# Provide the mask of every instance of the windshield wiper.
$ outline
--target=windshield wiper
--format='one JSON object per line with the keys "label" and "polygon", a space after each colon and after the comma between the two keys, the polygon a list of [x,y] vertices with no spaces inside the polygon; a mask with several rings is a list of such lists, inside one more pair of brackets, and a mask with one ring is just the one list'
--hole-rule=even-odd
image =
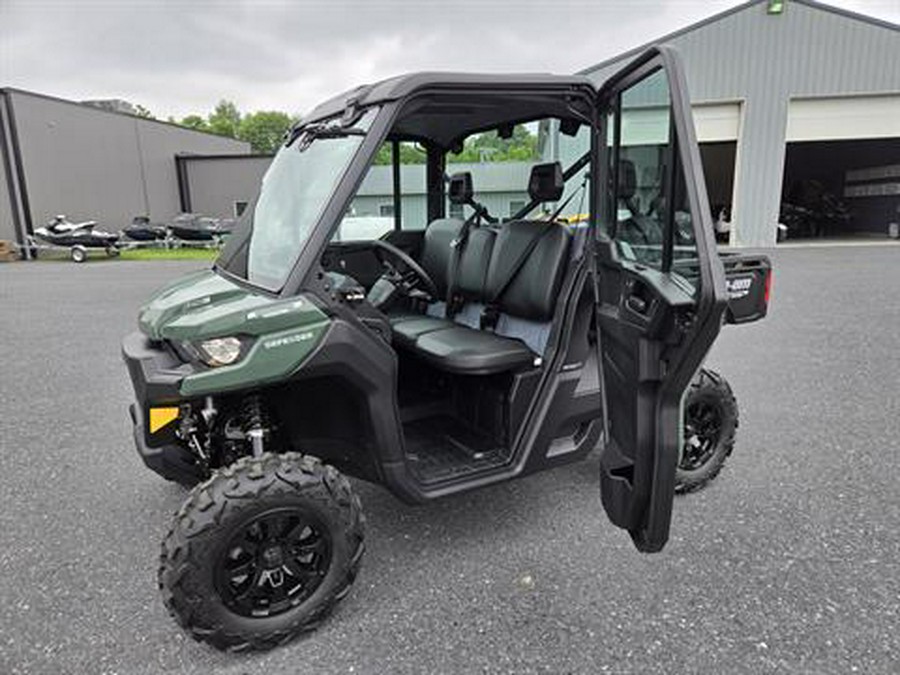
{"label": "windshield wiper", "polygon": [[289,133],[285,141],[285,147],[288,147],[299,139],[298,150],[302,152],[307,149],[314,140],[320,139],[341,138],[351,136],[366,136],[366,131],[353,127],[343,127],[331,124],[327,125],[323,124],[312,124],[306,126],[294,128]]}

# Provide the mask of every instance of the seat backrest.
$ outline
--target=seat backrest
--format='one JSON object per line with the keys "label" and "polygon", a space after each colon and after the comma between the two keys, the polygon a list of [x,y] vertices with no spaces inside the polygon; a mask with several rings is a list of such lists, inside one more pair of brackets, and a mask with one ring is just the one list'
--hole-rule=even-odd
{"label": "seat backrest", "polygon": [[[441,218],[429,223],[424,234],[423,245],[420,263],[432,279],[442,297],[447,294],[450,272],[450,268],[454,253],[453,242],[459,238],[464,226],[464,221],[456,218]],[[470,204],[473,199],[473,188],[471,172],[458,172],[449,177],[447,197],[452,204],[461,205]]]}
{"label": "seat backrest", "polygon": [[618,209],[623,207],[630,213],[629,217],[617,222],[616,238],[631,244],[646,245],[659,245],[662,241],[662,232],[658,221],[641,213],[637,198],[637,179],[635,166],[632,161],[620,158],[617,196],[619,200]]}
{"label": "seat backrest", "polygon": [[465,300],[478,302],[484,298],[488,271],[497,234],[494,230],[484,227],[470,229],[460,258],[454,292]]}
{"label": "seat backrest", "polygon": [[430,222],[424,234],[423,245],[420,263],[434,282],[441,297],[446,295],[450,263],[453,249],[452,242],[458,238],[464,224],[462,220],[454,218],[444,218]]}
{"label": "seat backrest", "polygon": [[[494,302],[500,312],[535,321],[549,321],[553,315],[559,291],[567,266],[571,234],[563,224],[521,220],[505,223],[496,237],[485,284],[485,297],[492,298],[506,285],[500,296]],[[535,237],[539,240],[511,281],[507,281],[521,256]]]}

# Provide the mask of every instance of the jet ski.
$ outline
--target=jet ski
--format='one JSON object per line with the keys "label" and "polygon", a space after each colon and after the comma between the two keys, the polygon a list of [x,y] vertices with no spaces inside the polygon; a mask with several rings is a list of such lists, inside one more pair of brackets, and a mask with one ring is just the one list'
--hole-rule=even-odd
{"label": "jet ski", "polygon": [[231,225],[230,221],[192,214],[182,214],[174,218],[169,228],[173,236],[185,241],[194,241],[209,242],[231,233]]}
{"label": "jet ski", "polygon": [[129,239],[134,241],[145,242],[157,241],[165,239],[167,232],[166,226],[150,222],[150,219],[146,216],[135,216],[130,224],[122,229],[122,233]]}
{"label": "jet ski", "polygon": [[55,246],[70,247],[76,246],[98,248],[107,248],[115,246],[119,239],[119,235],[94,229],[97,221],[86,221],[75,223],[69,221],[65,215],[58,215],[44,226],[37,228],[34,232],[35,236],[48,243]]}

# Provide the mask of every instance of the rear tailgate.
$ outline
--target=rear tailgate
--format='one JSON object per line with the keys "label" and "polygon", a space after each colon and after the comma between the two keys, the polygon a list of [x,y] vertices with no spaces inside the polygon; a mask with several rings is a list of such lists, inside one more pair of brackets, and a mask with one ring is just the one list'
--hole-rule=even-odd
{"label": "rear tailgate", "polygon": [[756,321],[766,316],[770,291],[772,269],[769,257],[759,254],[748,254],[733,252],[721,252],[720,256],[725,270],[727,287],[729,294],[729,304],[726,313],[726,323],[739,324]]}

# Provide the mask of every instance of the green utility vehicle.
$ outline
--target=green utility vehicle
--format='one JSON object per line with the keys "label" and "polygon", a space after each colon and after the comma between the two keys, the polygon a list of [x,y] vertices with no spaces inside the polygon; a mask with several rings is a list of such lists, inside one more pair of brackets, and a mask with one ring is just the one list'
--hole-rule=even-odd
{"label": "green utility vehicle", "polygon": [[[126,337],[122,346],[137,400],[131,407],[135,443],[148,468],[192,488],[163,543],[159,579],[167,609],[192,636],[222,649],[267,649],[317,625],[348,592],[363,558],[364,513],[346,475],[382,485],[406,503],[421,503],[581,460],[602,441],[600,498],[611,523],[628,531],[639,551],[655,552],[667,543],[683,439],[681,403],[724,321],[743,322],[765,315],[769,266],[765,257],[717,254],[682,68],[674,51],[654,47],[599,88],[582,76],[425,73],[402,76],[353,90],[320,105],[292,129],[265,176],[259,195],[212,269],[183,278],[157,293],[140,311],[140,331]],[[508,139],[519,125],[532,125],[543,137],[544,160],[523,177],[530,199],[501,221],[484,205],[470,173],[452,174],[446,159],[475,134],[493,133]],[[364,211],[363,183],[385,147],[392,157],[393,201],[376,216],[394,224],[385,235],[360,240],[353,225]],[[413,145],[424,158],[413,170],[399,162],[405,148]],[[565,224],[563,216],[587,212],[585,222]]]}

